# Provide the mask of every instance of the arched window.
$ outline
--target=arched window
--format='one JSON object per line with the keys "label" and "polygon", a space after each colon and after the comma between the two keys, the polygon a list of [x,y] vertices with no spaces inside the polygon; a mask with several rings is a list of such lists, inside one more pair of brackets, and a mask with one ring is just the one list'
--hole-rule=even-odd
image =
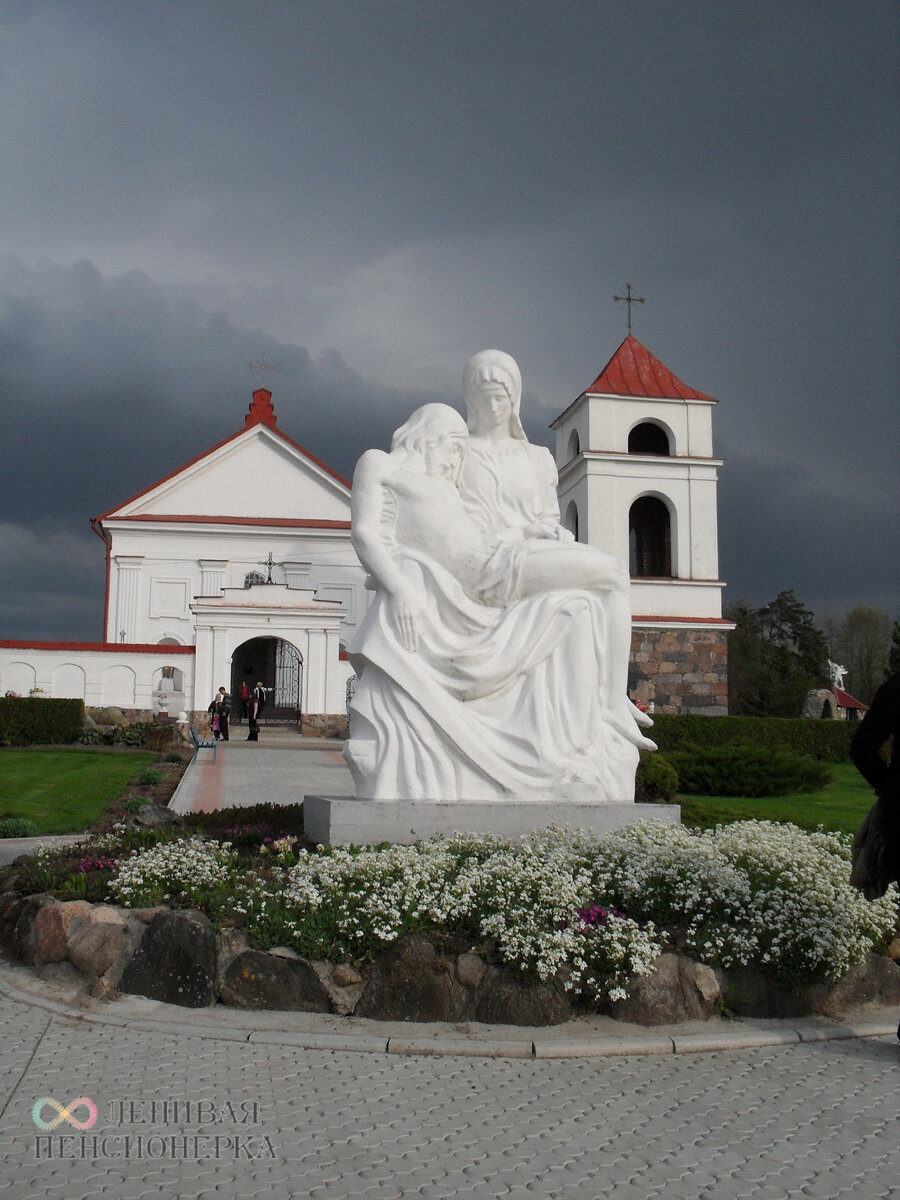
{"label": "arched window", "polygon": [[577,431],[572,431],[568,442],[567,457],[567,461],[570,461],[580,454],[580,439]]}
{"label": "arched window", "polygon": [[564,527],[573,534],[575,541],[579,541],[579,520],[577,506],[575,502],[571,501],[567,507],[564,522]]}
{"label": "arched window", "polygon": [[669,510],[663,501],[654,496],[644,496],[635,501],[630,510],[629,519],[629,545],[630,573],[632,577],[671,578],[672,571],[670,517]]}
{"label": "arched window", "polygon": [[644,422],[637,425],[630,431],[628,441],[628,453],[653,456],[669,456],[671,452],[667,432],[660,426],[651,422]]}
{"label": "arched window", "polygon": [[266,576],[259,572],[251,571],[244,578],[244,587],[245,589],[257,584],[264,584],[266,581]]}

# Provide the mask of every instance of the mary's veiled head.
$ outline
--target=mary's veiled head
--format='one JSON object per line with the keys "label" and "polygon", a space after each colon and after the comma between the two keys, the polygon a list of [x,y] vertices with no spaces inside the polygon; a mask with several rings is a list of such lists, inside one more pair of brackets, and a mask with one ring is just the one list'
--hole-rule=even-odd
{"label": "mary's veiled head", "polygon": [[510,355],[495,349],[479,351],[469,359],[464,370],[463,381],[463,392],[467,410],[468,428],[474,433],[478,433],[487,409],[491,402],[491,395],[501,386],[509,399],[509,411],[507,419],[509,435],[526,441],[520,418],[520,410],[522,386],[521,375],[518,365]]}

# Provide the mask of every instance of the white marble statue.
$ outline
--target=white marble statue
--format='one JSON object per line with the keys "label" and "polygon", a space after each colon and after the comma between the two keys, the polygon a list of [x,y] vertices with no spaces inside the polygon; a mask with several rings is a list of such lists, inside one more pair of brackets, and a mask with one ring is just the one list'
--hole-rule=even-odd
{"label": "white marble statue", "polygon": [[844,678],[848,673],[848,669],[828,659],[829,676],[833,685],[842,690],[844,689]]}
{"label": "white marble statue", "polygon": [[351,706],[350,738],[344,751],[360,798],[404,800],[554,800],[632,801],[639,746],[653,747],[637,727],[652,722],[627,701],[625,686],[630,639],[627,572],[617,560],[576,542],[559,525],[554,466],[548,452],[527,443],[518,418],[520,387],[518,368],[508,356],[489,350],[469,361],[464,380],[470,428],[453,408],[433,403],[417,410],[394,436],[390,453],[369,450],[357,464],[352,495],[352,540],[377,594],[348,652],[360,679]]}

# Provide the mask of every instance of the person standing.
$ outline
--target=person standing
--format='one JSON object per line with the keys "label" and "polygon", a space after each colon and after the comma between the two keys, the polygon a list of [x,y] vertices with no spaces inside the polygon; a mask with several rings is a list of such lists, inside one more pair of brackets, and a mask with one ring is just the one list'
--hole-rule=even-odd
{"label": "person standing", "polygon": [[240,694],[242,717],[244,720],[248,719],[249,713],[249,703],[251,694],[248,682],[244,680],[241,685]]}
{"label": "person standing", "polygon": [[259,731],[258,717],[260,706],[255,690],[250,696],[248,702],[248,724],[249,730],[247,740],[249,741],[258,742]]}
{"label": "person standing", "polygon": [[[900,673],[894,673],[877,691],[870,707],[855,733],[850,746],[850,757],[859,772],[873,788],[877,798],[858,831],[853,843],[850,882],[871,900],[882,896],[892,882],[900,882]],[[896,1033],[900,1040],[900,1024]]]}
{"label": "person standing", "polygon": [[[220,737],[225,741],[229,741],[229,720],[231,709],[231,697],[224,686],[220,686],[208,709],[213,718],[213,731],[216,738]],[[215,731],[218,725],[218,732]]]}

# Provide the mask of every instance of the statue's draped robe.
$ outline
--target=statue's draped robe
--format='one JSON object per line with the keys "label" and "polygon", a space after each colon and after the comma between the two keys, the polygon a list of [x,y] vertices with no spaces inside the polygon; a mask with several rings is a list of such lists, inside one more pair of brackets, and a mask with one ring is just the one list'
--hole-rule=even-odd
{"label": "statue's draped robe", "polygon": [[[388,595],[379,590],[348,650],[359,680],[351,708],[351,737],[344,751],[360,797],[379,799],[471,800],[500,798],[631,801],[638,754],[636,746],[608,723],[605,648],[609,639],[602,595],[562,589],[522,600],[515,597],[517,565],[530,548],[527,541],[500,542],[485,571],[487,585],[478,590],[469,580],[467,589],[430,557],[394,543],[390,551],[421,603],[417,649],[408,652],[399,641]],[[475,593],[494,599],[494,604],[480,603],[470,597]],[[535,496],[546,494],[546,479],[535,490]]]}

